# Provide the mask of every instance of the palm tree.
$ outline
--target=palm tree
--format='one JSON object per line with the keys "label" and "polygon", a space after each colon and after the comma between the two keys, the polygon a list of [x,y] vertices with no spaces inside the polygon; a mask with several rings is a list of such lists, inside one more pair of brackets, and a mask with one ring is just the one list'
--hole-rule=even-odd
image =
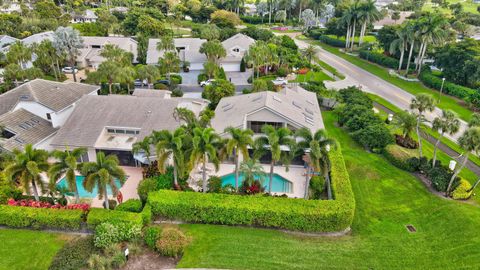
{"label": "palm tree", "polygon": [[157,44],[157,50],[162,51],[174,51],[175,49],[174,40],[172,35],[162,35],[159,42]]}
{"label": "palm tree", "polygon": [[365,2],[361,3],[358,9],[358,15],[359,19],[362,23],[361,31],[360,33],[359,40],[359,44],[360,46],[363,42],[363,38],[365,35],[367,29],[367,25],[371,23],[375,22],[379,20],[383,17],[382,13],[378,10],[375,4],[377,2],[374,0],[366,0]]}
{"label": "palm tree", "polygon": [[264,125],[262,128],[262,133],[265,135],[258,137],[255,141],[256,156],[262,156],[266,153],[270,153],[271,157],[270,167],[269,182],[269,193],[273,192],[272,191],[272,185],[273,181],[274,167],[277,162],[285,160],[288,156],[281,149],[282,146],[287,146],[293,144],[293,140],[291,136],[291,132],[288,128],[283,127],[276,129],[270,125]]}
{"label": "palm tree", "polygon": [[25,45],[20,41],[16,41],[18,42],[13,43],[6,54],[6,58],[8,63],[13,63],[17,64],[22,67],[23,67],[24,64],[32,59],[32,49]]}
{"label": "palm tree", "polygon": [[174,176],[174,186],[177,190],[178,186],[178,175],[184,176],[185,163],[185,159],[184,150],[183,146],[186,135],[185,129],[181,128],[181,127],[172,132],[165,130],[153,133],[153,141],[156,146],[159,172],[164,173],[165,171],[165,166],[166,162],[169,158],[173,158]]}
{"label": "palm tree", "polygon": [[218,65],[218,60],[221,58],[226,56],[226,51],[221,42],[217,40],[212,40],[206,42],[202,44],[199,50],[199,52],[205,54],[208,60],[213,62]]}
{"label": "palm tree", "polygon": [[396,30],[396,34],[398,38],[393,41],[390,45],[389,51],[392,55],[393,54],[398,51],[400,51],[400,57],[398,69],[398,73],[401,70],[405,52],[408,44],[408,34],[407,30],[409,30],[405,27],[400,29]]}
{"label": "palm tree", "polygon": [[418,38],[419,31],[418,30],[418,24],[416,23],[411,23],[410,21],[404,26],[408,43],[410,43],[410,46],[405,75],[408,75],[412,54],[413,56],[413,51],[415,47],[415,43]]}
{"label": "palm tree", "polygon": [[307,58],[308,59],[310,64],[312,63],[312,60],[316,53],[316,50],[314,46],[310,45],[302,51],[303,56]]}
{"label": "palm tree", "polygon": [[96,156],[96,162],[87,162],[82,165],[81,172],[85,177],[83,184],[84,188],[91,193],[95,186],[97,186],[99,199],[104,199],[105,208],[109,210],[108,191],[108,187],[109,185],[114,196],[116,196],[118,192],[118,188],[114,180],[117,179],[122,183],[124,183],[126,178],[125,172],[123,170],[118,164],[119,162],[117,157],[113,155],[105,156],[105,153],[100,151]]}
{"label": "palm tree", "polygon": [[219,135],[215,133],[214,128],[203,128],[197,127],[193,129],[192,147],[193,145],[190,161],[193,167],[197,164],[202,163],[202,168],[203,192],[206,193],[207,191],[206,167],[206,163],[209,161],[213,163],[215,167],[216,171],[218,171],[219,165],[219,160],[217,152],[217,149],[220,149],[221,139]]}
{"label": "palm tree", "polygon": [[[328,155],[328,147],[337,145],[333,139],[327,138],[326,132],[323,130],[318,130],[313,134],[310,129],[306,128],[302,128],[296,131],[296,136],[301,138],[299,145],[309,157],[309,166],[308,170],[312,169],[314,174],[321,173],[326,180],[327,186],[328,198],[331,199],[332,198],[330,180],[329,176],[330,166],[330,161]],[[311,174],[307,173],[305,194],[305,199],[308,199],[308,188],[310,184],[310,178]]]}
{"label": "palm tree", "polygon": [[438,137],[434,146],[432,165],[432,167],[435,167],[436,161],[436,157],[438,146],[442,137],[446,134],[452,135],[458,132],[460,125],[460,121],[456,117],[455,113],[450,110],[442,110],[442,116],[435,118],[432,124],[432,129],[439,133],[439,137]]}
{"label": "palm tree", "polygon": [[159,58],[159,63],[160,67],[167,75],[169,82],[170,80],[170,73],[172,72],[176,72],[180,70],[180,64],[181,62],[176,52],[170,51],[166,52],[165,52],[162,58]]}
{"label": "palm tree", "polygon": [[417,72],[420,72],[422,67],[423,62],[429,43],[438,44],[442,43],[446,39],[448,35],[448,31],[445,31],[444,27],[448,24],[442,14],[427,14],[420,19],[420,25],[419,34],[421,43],[419,52],[417,58],[416,68]]}
{"label": "palm tree", "polygon": [[241,163],[239,171],[243,176],[243,183],[241,184],[245,184],[252,185],[255,180],[255,176],[263,185],[264,176],[265,178],[266,174],[264,171],[262,166],[256,160],[252,158]]}
{"label": "palm tree", "polygon": [[76,59],[79,53],[79,49],[83,48],[83,41],[78,30],[74,29],[71,27],[61,27],[60,25],[54,33],[53,41],[53,45],[56,49],[59,55],[63,54],[66,55],[66,59],[68,63],[73,69],[73,78],[75,82],[77,81],[76,76],[75,67]]}
{"label": "palm tree", "polygon": [[403,111],[395,115],[394,122],[395,126],[399,127],[402,131],[402,135],[405,139],[409,139],[411,134],[412,133],[416,126],[417,119],[415,115],[407,111]]}
{"label": "palm tree", "polygon": [[464,167],[468,159],[469,154],[472,152],[477,155],[480,147],[480,127],[472,127],[467,129],[464,133],[458,140],[459,145],[465,150],[464,157],[463,155],[463,160],[459,168],[455,171],[450,180],[445,193],[445,197],[449,195],[453,183],[457,176]]}
{"label": "palm tree", "polygon": [[469,122],[468,121],[468,126],[471,127],[476,127],[474,126],[480,127],[480,113],[473,113]]}
{"label": "palm tree", "polygon": [[143,140],[135,142],[132,146],[132,151],[134,154],[138,154],[142,152],[145,153],[147,160],[150,164],[151,149],[151,145],[152,139],[150,136],[146,136]]}
{"label": "palm tree", "polygon": [[110,60],[108,60],[101,63],[98,68],[97,71],[89,73],[88,80],[97,83],[107,82],[109,91],[109,94],[113,94],[113,90],[112,87],[114,83],[119,83],[122,79],[122,67],[115,62]]}
{"label": "palm tree", "polygon": [[48,157],[48,152],[38,149],[34,149],[31,144],[27,144],[23,152],[19,150],[15,149],[13,153],[15,157],[13,161],[5,167],[5,174],[7,178],[13,181],[18,181],[22,185],[25,192],[29,193],[31,187],[36,201],[39,201],[39,195],[37,185],[43,190],[44,186],[41,177],[41,173],[48,171],[49,165],[47,161]]}
{"label": "palm tree", "polygon": [[417,110],[417,118],[416,131],[418,139],[419,145],[419,157],[421,158],[423,153],[422,152],[422,147],[420,131],[420,125],[423,120],[424,122],[424,112],[428,111],[430,112],[434,110],[435,106],[435,102],[434,98],[430,95],[422,93],[418,95],[414,98],[413,98],[410,105],[410,109],[415,110]]}
{"label": "palm tree", "polygon": [[158,68],[158,67],[151,65],[137,65],[136,68],[137,69],[136,71],[138,75],[139,78],[147,80],[148,86],[149,87],[154,81],[160,77],[160,72]]}
{"label": "palm tree", "polygon": [[253,135],[253,131],[249,129],[242,130],[242,129],[230,127],[225,128],[225,133],[229,133],[230,137],[227,141],[226,149],[228,155],[233,154],[235,159],[235,189],[238,190],[239,168],[239,154],[241,151],[244,160],[249,160],[248,146],[253,145],[253,141],[252,137]]}
{"label": "palm tree", "polygon": [[51,154],[57,159],[57,162],[52,165],[48,171],[50,181],[53,185],[59,180],[62,175],[65,175],[66,180],[67,184],[69,190],[74,192],[77,204],[81,201],[79,196],[75,173],[78,168],[78,161],[86,152],[87,154],[87,149],[83,148],[77,148],[71,151],[67,150],[64,151],[56,150]]}

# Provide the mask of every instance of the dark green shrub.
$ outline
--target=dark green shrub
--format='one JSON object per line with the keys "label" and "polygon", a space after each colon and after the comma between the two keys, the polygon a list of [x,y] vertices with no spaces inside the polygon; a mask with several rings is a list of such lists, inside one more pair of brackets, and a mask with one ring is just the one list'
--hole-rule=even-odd
{"label": "dark green shrub", "polygon": [[378,116],[374,114],[372,110],[364,108],[366,109],[362,111],[357,114],[351,115],[348,120],[344,124],[347,129],[352,132],[360,130],[368,127],[374,125],[381,125],[382,121]]}
{"label": "dark green shrub", "polygon": [[382,152],[384,156],[390,163],[399,168],[408,171],[413,172],[418,170],[419,164],[419,160],[417,157],[416,150],[408,149],[395,144],[391,144],[384,148]]}
{"label": "dark green shrub", "polygon": [[322,42],[334,47],[345,47],[345,43],[347,42],[337,39],[325,35],[321,35],[323,36],[318,37],[318,41],[319,40]]}
{"label": "dark green shrub", "polygon": [[84,214],[82,210],[57,209],[47,208],[39,208],[15,206],[4,205],[0,205],[0,225],[18,228],[26,228],[41,229],[48,228],[53,229],[80,230]]}
{"label": "dark green shrub", "polygon": [[285,77],[287,76],[289,71],[288,70],[286,67],[279,67],[276,72],[277,76],[281,77]]}
{"label": "dark green shrub", "polygon": [[[474,89],[473,89],[459,85],[446,81],[445,82],[443,88],[443,93],[463,99],[467,101],[479,91]],[[432,74],[430,69],[431,68],[427,67],[422,69],[422,72],[420,73],[418,78],[422,81],[422,83],[428,87],[432,88],[436,90],[440,90],[442,85],[442,79]]]}
{"label": "dark green shrub", "polygon": [[145,203],[147,201],[147,197],[149,192],[158,190],[157,187],[157,180],[154,178],[146,178],[148,179],[143,179],[139,184],[137,188],[137,192],[141,200],[141,201]]}
{"label": "dark green shrub", "polygon": [[182,255],[189,242],[189,240],[185,234],[180,230],[176,228],[172,227],[168,227],[163,229],[159,238],[156,243],[156,247],[160,254],[171,257],[177,258]]}
{"label": "dark green shrub", "polygon": [[[433,168],[431,168],[427,171],[426,172],[427,176],[430,180],[432,183],[432,185],[437,191],[444,192],[447,190],[448,184],[453,174],[449,169],[439,164]],[[454,181],[452,185],[452,189],[450,190],[454,190],[458,185],[460,180],[461,179],[457,177]]]}
{"label": "dark green shrub", "polygon": [[310,29],[307,34],[310,37],[317,40],[318,39],[325,33],[325,29],[313,28],[314,29]]}
{"label": "dark green shrub", "polygon": [[164,84],[160,83],[156,83],[155,85],[154,83],[154,89],[163,90],[168,90],[168,86]]}
{"label": "dark green shrub", "polygon": [[163,228],[157,225],[151,225],[153,226],[149,226],[144,229],[144,240],[147,246],[153,250],[157,249],[156,248],[156,243],[159,238]]}
{"label": "dark green shrub", "polygon": [[197,78],[197,83],[199,84],[203,81],[209,80],[208,79],[208,75],[204,73],[202,73],[198,75]]}
{"label": "dark green shrub", "polygon": [[89,213],[87,219],[87,224],[89,228],[93,229],[99,224],[108,222],[114,225],[121,223],[122,224],[129,224],[143,226],[143,220],[141,214],[122,211],[109,210],[105,209],[97,208],[92,208]]}
{"label": "dark green shrub", "polygon": [[359,89],[356,87],[352,86],[339,90],[339,102],[347,104],[351,106],[354,105],[361,105],[369,109],[373,108],[373,103],[371,99],[364,93]]}
{"label": "dark green shrub", "polygon": [[174,88],[176,89],[172,90],[172,97],[182,97],[183,95],[183,91],[179,88]]}
{"label": "dark green shrub", "polygon": [[85,269],[87,266],[87,261],[91,255],[98,252],[94,245],[93,238],[91,235],[86,237],[79,237],[71,241],[69,241],[58,251],[53,259],[51,264],[48,269],[51,270],[70,270]]}
{"label": "dark green shrub", "polygon": [[221,79],[225,80],[227,79],[226,76],[225,72],[222,66],[221,68],[217,69],[217,73],[216,71],[215,78],[217,79]]}
{"label": "dark green shrub", "polygon": [[220,193],[222,190],[222,181],[220,177],[216,176],[213,176],[209,178],[208,183],[208,192],[216,193]]}
{"label": "dark green shrub", "polygon": [[248,94],[252,93],[252,89],[245,88],[242,90],[242,94]]}
{"label": "dark green shrub", "polygon": [[242,58],[240,64],[240,72],[245,72],[246,70],[246,64],[244,58]]}
{"label": "dark green shrub", "polygon": [[359,53],[360,58],[366,59],[371,62],[373,62],[386,67],[394,69],[397,69],[399,65],[399,61],[396,59],[392,57],[387,56],[383,54],[365,50],[361,50]]}
{"label": "dark green shrub", "polygon": [[142,211],[142,202],[138,199],[130,199],[118,205],[115,209],[115,210],[122,211],[130,212],[139,213]]}
{"label": "dark green shrub", "polygon": [[310,190],[311,196],[310,194],[310,199],[320,199],[321,195],[325,189],[325,183],[326,183],[325,179],[321,176],[312,176],[310,180]]}
{"label": "dark green shrub", "polygon": [[370,125],[362,129],[352,133],[353,138],[362,145],[367,148],[371,150],[381,150],[387,146],[387,145],[392,144],[394,140],[392,135],[388,129],[384,124],[377,124],[373,125]]}
{"label": "dark green shrub", "polygon": [[267,29],[259,28],[254,26],[250,26],[246,28],[241,30],[242,33],[256,40],[268,41],[269,40],[274,36],[273,32]]}

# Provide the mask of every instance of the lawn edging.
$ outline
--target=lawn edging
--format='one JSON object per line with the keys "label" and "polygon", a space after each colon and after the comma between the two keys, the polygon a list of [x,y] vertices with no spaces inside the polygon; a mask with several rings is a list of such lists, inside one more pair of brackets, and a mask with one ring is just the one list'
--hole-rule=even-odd
{"label": "lawn edging", "polygon": [[265,196],[261,195],[253,196],[245,196],[211,193],[186,192],[167,190],[161,190],[149,193],[147,204],[151,205],[153,216],[181,220],[185,222],[230,225],[238,225],[271,228],[305,232],[338,232],[346,230],[352,224],[355,208],[355,202],[349,178],[340,148],[330,151],[332,190],[335,200],[308,200]]}

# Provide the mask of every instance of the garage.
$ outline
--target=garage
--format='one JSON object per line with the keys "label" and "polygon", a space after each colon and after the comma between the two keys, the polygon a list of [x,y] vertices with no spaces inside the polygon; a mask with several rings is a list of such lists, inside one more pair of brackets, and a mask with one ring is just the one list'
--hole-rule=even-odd
{"label": "garage", "polygon": [[223,67],[224,71],[227,72],[239,72],[240,70],[240,62],[229,62],[227,63],[221,63],[220,66]]}
{"label": "garage", "polygon": [[203,70],[203,63],[190,63],[190,70]]}

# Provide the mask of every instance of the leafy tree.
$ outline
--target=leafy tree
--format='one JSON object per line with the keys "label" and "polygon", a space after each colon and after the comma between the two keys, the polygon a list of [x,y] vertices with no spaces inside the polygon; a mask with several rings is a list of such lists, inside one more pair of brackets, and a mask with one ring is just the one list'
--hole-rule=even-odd
{"label": "leafy tree", "polygon": [[74,192],[76,200],[76,204],[80,202],[75,172],[78,170],[78,161],[83,155],[87,153],[87,149],[83,148],[77,148],[69,152],[68,148],[66,151],[55,150],[52,155],[58,160],[48,169],[48,174],[50,181],[53,185],[59,180],[62,175],[64,175],[68,186],[68,189]]}
{"label": "leafy tree", "polygon": [[[140,22],[142,22],[144,27],[147,27],[146,22],[148,21],[152,22],[152,20],[145,18],[148,17],[154,19],[157,26],[158,21],[163,21],[165,17],[161,11],[154,8],[150,8],[153,6],[149,6],[149,8],[143,8],[135,7],[130,9],[122,23],[123,31],[130,35],[134,35],[139,32],[140,32],[139,27]],[[142,20],[139,19],[142,18]]]}
{"label": "leafy tree", "polygon": [[140,33],[150,36],[159,36],[165,33],[165,28],[164,24],[160,21],[147,15],[141,15],[138,19],[137,29],[136,30]]}
{"label": "leafy tree", "polygon": [[316,20],[314,12],[310,9],[305,9],[301,14],[301,20],[303,21],[304,27],[307,30],[316,25]]}
{"label": "leafy tree", "polygon": [[12,64],[13,63],[17,64],[21,67],[23,67],[26,63],[32,59],[32,49],[20,41],[18,41],[10,45],[9,49],[6,55],[7,62]]}
{"label": "leafy tree", "polygon": [[421,93],[422,94],[418,94],[415,98],[413,98],[410,105],[410,109],[418,111],[417,112],[417,118],[416,131],[418,139],[419,147],[419,153],[420,159],[422,156],[422,147],[420,131],[420,125],[423,120],[424,122],[424,113],[428,111],[429,112],[433,111],[435,107],[435,101],[433,97],[427,94]]}
{"label": "leafy tree", "polygon": [[36,2],[35,1],[33,12],[34,10],[34,12],[38,18],[47,19],[56,19],[62,16],[62,11],[60,7],[56,5],[53,1],[49,0],[44,0]]}
{"label": "leafy tree", "polygon": [[258,179],[260,183],[263,183],[264,179],[266,175],[261,164],[259,164],[257,160],[253,159],[249,159],[244,161],[243,161],[240,166],[239,171],[243,176],[243,184],[249,185],[249,186],[253,184],[256,179]]}
{"label": "leafy tree", "polygon": [[207,191],[206,163],[210,162],[214,164],[216,171],[218,171],[220,161],[218,156],[217,151],[222,143],[220,136],[216,134],[213,128],[203,128],[197,127],[193,129],[192,147],[193,146],[190,159],[190,162],[194,168],[198,164],[202,163],[202,170],[203,192],[206,193]]}
{"label": "leafy tree", "polygon": [[383,27],[378,32],[377,39],[380,45],[383,49],[385,51],[390,51],[391,45],[392,42],[398,38],[397,31],[398,33],[399,27],[395,25],[386,25]]}
{"label": "leafy tree", "polygon": [[218,72],[219,67],[215,62],[207,60],[203,65],[205,74],[206,74],[209,79],[213,78]]}
{"label": "leafy tree", "polygon": [[142,79],[146,79],[149,84],[149,85],[159,78],[160,77],[160,73],[159,69],[155,66],[151,65],[138,65],[136,66],[138,77]]}
{"label": "leafy tree", "polygon": [[218,40],[220,37],[220,29],[215,25],[204,25],[200,28],[200,32],[199,34],[200,38],[205,39],[209,41],[214,40]]}
{"label": "leafy tree", "polygon": [[217,40],[213,40],[205,42],[201,46],[199,52],[205,54],[208,60],[213,62],[216,64],[218,64],[219,59],[225,57],[226,55],[226,51],[221,42]]}
{"label": "leafy tree", "polygon": [[310,64],[312,63],[312,59],[313,59],[316,53],[316,50],[314,46],[310,45],[302,51],[303,56],[307,58]]}
{"label": "leafy tree", "polygon": [[253,135],[253,131],[249,129],[242,129],[229,127],[224,130],[230,136],[227,140],[226,148],[228,156],[234,154],[235,164],[235,189],[238,190],[239,168],[239,154],[241,153],[244,160],[247,161],[249,158],[248,147],[253,145],[253,141],[252,137]]}
{"label": "leafy tree", "polygon": [[21,184],[25,192],[30,193],[30,190],[32,190],[36,201],[39,201],[38,186],[42,191],[44,188],[44,182],[43,184],[41,173],[48,171],[49,165],[47,161],[48,157],[48,152],[38,149],[34,149],[31,144],[27,144],[23,152],[19,150],[15,149],[13,153],[15,157],[12,163],[7,166],[4,171],[7,178],[13,181],[18,182]]}
{"label": "leafy tree", "polygon": [[270,169],[269,180],[269,193],[272,193],[272,188],[274,169],[275,164],[280,161],[285,161],[288,157],[288,153],[281,150],[281,146],[289,146],[295,143],[291,136],[291,131],[284,127],[276,129],[270,125],[266,125],[262,127],[262,131],[263,135],[257,138],[254,143],[256,152],[255,155],[256,157],[260,157],[267,153],[269,153],[271,157]]}
{"label": "leafy tree", "polygon": [[226,80],[220,79],[215,80],[212,84],[206,86],[204,91],[202,93],[202,98],[204,98],[210,100],[210,106],[213,110],[215,108],[221,99],[225,97],[232,96],[235,94],[235,87],[233,84]]}
{"label": "leafy tree", "polygon": [[216,10],[210,15],[211,23],[216,25],[221,28],[233,28],[237,25],[241,23],[241,21],[237,14],[224,10]]}
{"label": "leafy tree", "polygon": [[285,10],[280,10],[276,12],[275,17],[275,21],[280,22],[281,22],[285,23],[287,18],[287,14]]}
{"label": "leafy tree", "polygon": [[108,34],[108,29],[103,27],[100,23],[76,23],[78,24],[73,24],[72,27],[80,32],[82,36],[107,36]]}
{"label": "leafy tree", "polygon": [[81,172],[85,177],[83,184],[84,188],[91,193],[95,186],[97,187],[99,199],[104,199],[105,208],[109,210],[108,191],[108,187],[110,187],[114,196],[116,196],[118,192],[118,188],[114,180],[117,179],[122,183],[124,183],[126,179],[126,175],[122,168],[118,166],[119,161],[117,157],[113,155],[105,156],[105,153],[101,151],[97,153],[96,162],[87,162],[82,165]]}
{"label": "leafy tree", "polygon": [[18,37],[20,36],[20,32],[18,28],[22,24],[23,20],[19,15],[15,14],[0,14],[0,33],[3,33],[14,37]]}
{"label": "leafy tree", "polygon": [[168,78],[170,81],[170,73],[173,72],[177,72],[180,70],[180,66],[181,62],[176,52],[170,51],[168,51],[164,53],[163,57],[159,58],[159,63],[160,69],[165,75],[166,73]]}
{"label": "leafy tree", "polygon": [[[53,45],[56,49],[58,54],[64,54],[68,63],[71,67],[75,67],[76,59],[79,53],[79,49],[83,47],[83,41],[80,36],[79,32],[71,27],[59,27],[54,33],[53,41]],[[75,69],[74,68],[73,77],[74,81],[77,82]]]}
{"label": "leafy tree", "polygon": [[166,162],[169,158],[173,158],[174,176],[174,187],[178,189],[178,175],[184,176],[186,167],[185,160],[184,148],[183,147],[184,141],[187,135],[183,128],[179,128],[172,132],[165,130],[153,133],[152,140],[155,145],[157,153],[158,166],[160,173],[165,173],[165,166]]}
{"label": "leafy tree", "polygon": [[411,138],[411,133],[413,132],[416,127],[417,119],[415,115],[410,113],[407,111],[402,111],[395,115],[394,122],[395,126],[399,127],[402,131],[402,136],[405,138]]}
{"label": "leafy tree", "polygon": [[439,137],[438,137],[434,146],[433,156],[432,163],[432,167],[435,167],[436,163],[436,158],[438,146],[442,138],[446,134],[453,135],[459,131],[460,123],[456,116],[454,112],[450,110],[442,110],[442,116],[435,118],[432,124],[432,129],[439,133]]}
{"label": "leafy tree", "polygon": [[95,72],[90,72],[88,75],[87,81],[92,82],[97,84],[106,82],[108,85],[109,94],[113,94],[113,90],[112,87],[114,83],[119,83],[121,79],[122,75],[122,68],[115,61],[108,60],[101,63],[98,68]]}
{"label": "leafy tree", "polygon": [[132,152],[135,154],[144,153],[147,159],[148,163],[150,163],[151,150],[152,138],[149,136],[147,136],[142,139],[142,140],[135,142],[132,146]]}

